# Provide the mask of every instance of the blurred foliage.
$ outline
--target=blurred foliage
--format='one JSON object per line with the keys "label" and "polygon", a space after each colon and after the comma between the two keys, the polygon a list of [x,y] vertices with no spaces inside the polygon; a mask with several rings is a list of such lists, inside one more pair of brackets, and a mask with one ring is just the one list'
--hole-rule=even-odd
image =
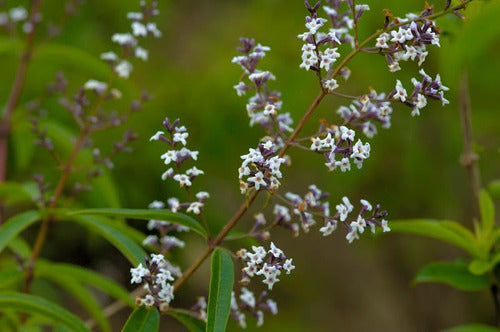
{"label": "blurred foliage", "polygon": [[[318,91],[315,75],[299,69],[301,41],[295,36],[302,32],[305,13],[302,1],[268,0],[200,0],[195,1],[162,1],[158,27],[163,31],[163,38],[149,42],[150,62],[136,64],[131,81],[117,83],[124,93],[137,97],[143,87],[155,96],[142,113],[134,115],[128,126],[141,135],[132,154],[117,156],[114,170],[100,180],[115,183],[116,191],[110,192],[96,183],[92,193],[83,196],[79,204],[90,207],[118,207],[143,208],[154,199],[164,200],[179,193],[175,183],[159,180],[165,168],[159,157],[163,152],[162,145],[148,142],[149,137],[158,130],[164,117],[180,117],[189,130],[191,148],[200,151],[198,166],[206,172],[196,184],[195,190],[208,190],[212,195],[206,206],[206,215],[214,231],[222,226],[242,201],[236,178],[241,156],[262,134],[259,128],[249,128],[244,99],[238,98],[232,87],[238,80],[240,69],[230,62],[239,36],[252,37],[273,49],[262,63],[262,67],[273,72],[278,79],[271,86],[283,92],[284,108],[297,122]],[[446,97],[452,102],[443,109],[438,103],[429,103],[419,118],[411,118],[408,108],[395,109],[390,130],[383,130],[371,141],[372,153],[362,169],[347,173],[328,173],[321,159],[299,150],[291,152],[293,167],[286,170],[282,190],[302,192],[311,182],[330,192],[333,203],[344,195],[376,201],[389,211],[392,219],[429,217],[462,221],[469,228],[472,210],[465,171],[458,163],[462,148],[458,104],[458,78],[466,67],[469,73],[473,122],[483,184],[499,179],[500,143],[497,92],[500,61],[499,25],[495,23],[500,11],[500,3],[478,1],[468,7],[466,25],[451,15],[437,20],[442,29],[441,48],[431,48],[425,69],[432,76],[440,72],[443,82],[451,88]],[[493,308],[487,295],[465,295],[437,285],[408,288],[408,284],[419,267],[432,260],[451,260],[458,252],[434,241],[398,235],[390,235],[349,245],[340,234],[324,239],[317,234],[307,234],[295,240],[279,232],[273,238],[292,256],[297,267],[294,277],[280,283],[273,292],[280,309],[279,317],[266,317],[266,330],[289,331],[366,331],[410,331],[437,330],[473,321],[492,322]],[[58,70],[64,71],[73,91],[89,78],[101,79],[106,76],[106,66],[97,59],[99,54],[110,49],[110,35],[127,30],[126,12],[137,9],[137,0],[88,0],[78,16],[68,21],[62,35],[47,43],[41,34],[14,124],[19,130],[10,145],[9,180],[21,181],[28,187],[34,173],[43,172],[51,182],[58,173],[46,152],[30,144],[24,109],[25,103],[38,97]],[[85,264],[127,285],[129,264],[105,242],[76,227],[65,227],[62,222],[52,229],[44,256],[59,261]],[[378,91],[390,91],[398,78],[406,85],[419,69],[413,63],[404,63],[402,72],[389,73],[384,58],[376,55],[361,55],[351,62],[352,77],[338,90],[350,94],[362,94],[371,86]],[[363,15],[359,32],[362,39],[383,24],[383,8],[389,8],[397,16],[419,11],[425,3],[420,0],[405,1],[387,0],[369,3],[372,10]],[[18,61],[19,39],[5,36],[0,42],[0,72],[5,81],[0,87],[1,100],[6,100]],[[176,296],[176,305],[188,306],[196,295],[207,295],[209,275],[207,263]],[[55,100],[48,100],[46,108],[49,119],[46,124],[53,136],[74,134],[76,129]],[[326,99],[305,128],[305,132],[313,132],[322,117],[333,123],[340,119],[334,111],[347,100],[333,97]],[[195,236],[187,235],[188,247],[172,257],[185,268],[204,247]],[[94,141],[104,150],[120,139],[123,129],[112,129],[97,136]],[[44,19],[57,21],[63,11],[60,0],[46,0],[43,5]],[[166,319],[172,331],[178,326],[174,319]],[[6,0],[7,7],[28,2]],[[117,317],[116,326],[122,326],[125,318]],[[455,304],[446,311],[437,310],[450,303]],[[436,8],[444,7],[444,1],[434,1]],[[230,321],[228,331],[236,330],[235,323]],[[241,222],[243,228],[250,222],[248,217]],[[12,213],[24,206],[15,204]],[[27,239],[32,244],[32,233],[28,232]],[[133,223],[144,231],[143,224]],[[254,330],[250,320],[248,332]],[[257,208],[265,203],[258,200]]]}

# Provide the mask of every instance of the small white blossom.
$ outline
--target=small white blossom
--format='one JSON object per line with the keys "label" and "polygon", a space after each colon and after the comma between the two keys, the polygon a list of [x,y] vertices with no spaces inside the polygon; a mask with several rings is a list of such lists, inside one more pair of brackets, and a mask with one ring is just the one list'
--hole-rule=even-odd
{"label": "small white blossom", "polygon": [[141,264],[139,264],[137,268],[132,268],[131,267],[130,272],[132,276],[131,283],[141,283],[143,277],[148,275],[149,273],[149,271],[142,266],[142,262]]}
{"label": "small white blossom", "polygon": [[283,264],[283,268],[286,272],[286,274],[290,274],[293,269],[294,271],[295,267],[292,263],[292,258],[285,260],[285,263]]}
{"label": "small white blossom", "polygon": [[253,177],[249,177],[248,180],[248,182],[250,182],[254,183],[255,187],[256,190],[260,190],[261,185],[263,186],[267,186],[267,184],[264,180],[264,175],[263,173],[259,171]]}
{"label": "small white blossom", "polygon": [[335,220],[329,220],[326,224],[326,225],[320,228],[320,232],[321,232],[323,236],[327,236],[331,234],[336,230],[337,226],[337,221]]}
{"label": "small white blossom", "polygon": [[130,62],[126,61],[127,60],[122,60],[115,68],[117,75],[123,78],[128,78],[133,68]]}
{"label": "small white blossom", "polygon": [[118,57],[115,53],[110,51],[110,52],[101,53],[100,57],[102,60],[109,61],[115,61],[119,58]]}
{"label": "small white blossom", "polygon": [[195,214],[200,214],[204,204],[200,202],[192,202],[187,209],[187,212],[191,212]]}
{"label": "small white blossom", "polygon": [[191,180],[190,182],[189,176],[188,176],[184,174],[175,174],[173,178],[174,180],[179,182],[180,186],[181,187],[185,186],[188,187],[192,185]]}
{"label": "small white blossom", "polygon": [[275,245],[272,241],[271,243],[269,253],[273,255],[274,257],[279,258],[283,255],[283,251],[277,247]]}
{"label": "small white blossom", "polygon": [[175,142],[179,142],[183,144],[185,146],[187,144],[186,139],[189,135],[189,133],[185,132],[180,133],[178,132],[176,133],[174,133],[173,140]]}
{"label": "small white blossom", "polygon": [[107,88],[107,83],[106,83],[91,79],[92,80],[88,80],[84,85],[84,89],[88,90],[92,90],[100,94],[101,93],[103,93]]}
{"label": "small white blossom", "polygon": [[162,131],[157,131],[152,137],[151,135],[150,141],[152,141],[159,140],[162,134],[163,136],[164,132]]}
{"label": "small white blossom", "polygon": [[393,97],[393,99],[398,99],[402,102],[404,102],[406,101],[407,93],[402,84],[400,81],[401,80],[397,80],[396,86],[395,91],[396,89],[396,92]]}

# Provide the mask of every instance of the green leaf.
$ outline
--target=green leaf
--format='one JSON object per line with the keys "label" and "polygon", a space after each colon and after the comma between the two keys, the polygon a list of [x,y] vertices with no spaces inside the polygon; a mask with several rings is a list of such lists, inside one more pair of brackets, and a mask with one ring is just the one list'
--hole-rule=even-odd
{"label": "green leaf", "polygon": [[490,280],[488,275],[474,275],[468,270],[467,263],[463,262],[433,262],[422,268],[417,274],[414,280],[415,283],[434,282],[443,283],[465,291],[477,291],[489,287]]}
{"label": "green leaf", "polygon": [[111,327],[109,322],[95,298],[88,290],[74,279],[63,274],[57,273],[57,271],[42,268],[37,271],[38,276],[49,280],[63,288],[75,298],[88,312],[95,320],[103,332],[111,332]]}
{"label": "green leaf", "polygon": [[500,180],[495,180],[489,183],[488,190],[490,193],[492,198],[496,199],[500,199]]}
{"label": "green leaf", "polygon": [[26,294],[6,292],[7,293],[0,293],[0,308],[5,308],[43,316],[60,323],[67,327],[72,331],[76,332],[77,331],[88,332],[90,331],[83,323],[80,319],[61,307],[40,297]]}
{"label": "green leaf", "polygon": [[174,213],[168,210],[160,209],[105,209],[89,209],[72,212],[71,214],[84,215],[101,215],[115,217],[135,219],[148,220],[152,219],[166,221],[175,224],[185,226],[205,237],[206,237],[206,232],[199,222],[189,216],[179,213]]}
{"label": "green leaf", "polygon": [[40,219],[41,215],[38,211],[29,211],[16,215],[7,220],[0,228],[0,252],[7,246],[12,239],[13,239],[26,228]]}
{"label": "green leaf", "polygon": [[494,218],[494,206],[492,200],[488,194],[485,190],[481,190],[480,197],[480,206],[481,216],[482,220],[481,221],[482,229],[485,234],[489,234],[493,228],[495,223]]}
{"label": "green leaf", "polygon": [[27,242],[23,239],[20,237],[14,237],[8,244],[8,248],[23,258],[26,258],[31,256],[31,249]]}
{"label": "green leaf", "polygon": [[477,259],[472,261],[469,265],[469,270],[471,273],[480,275],[490,271],[500,262],[500,252],[496,252],[488,261]]}
{"label": "green leaf", "polygon": [[397,220],[391,221],[390,226],[392,231],[402,233],[406,233],[424,236],[440,240],[456,246],[468,252],[474,256],[478,256],[478,252],[475,235],[467,229],[456,222],[450,221],[440,221],[432,219],[415,219],[411,220]]}
{"label": "green leaf", "polygon": [[459,326],[444,330],[443,332],[499,332],[500,330],[500,329],[495,327],[482,324],[478,324],[472,323],[474,324],[471,324]]}
{"label": "green leaf", "polygon": [[206,325],[203,321],[192,316],[189,312],[185,310],[175,309],[169,309],[167,313],[171,316],[175,318],[180,322],[187,328],[192,332],[204,332],[206,329]]}
{"label": "green leaf", "polygon": [[8,287],[10,285],[19,281],[23,278],[23,272],[20,271],[16,269],[7,269],[3,268],[0,272],[0,288]]}
{"label": "green leaf", "polygon": [[88,228],[88,229],[97,233],[107,240],[115,247],[135,266],[142,262],[147,255],[144,250],[131,239],[120,231],[121,230],[104,218],[93,217],[89,216],[67,215],[66,217],[71,219],[79,223]]}
{"label": "green leaf", "polygon": [[128,291],[120,285],[112,280],[100,274],[76,265],[60,263],[53,263],[39,259],[36,266],[35,274],[39,271],[45,274],[49,271],[51,271],[56,274],[69,276],[81,283],[83,283],[93,287],[117,299],[118,299],[132,307],[135,307],[135,302]]}
{"label": "green leaf", "polygon": [[4,182],[0,184],[0,199],[4,204],[9,205],[26,202],[31,202],[32,198],[30,194],[22,184],[14,182]]}
{"label": "green leaf", "polygon": [[207,319],[206,332],[221,332],[225,331],[230,311],[231,293],[233,288],[234,278],[234,269],[232,260],[230,255],[218,247],[212,254],[211,269],[211,274],[208,307],[207,310]]}
{"label": "green leaf", "polygon": [[154,332],[158,331],[159,327],[160,316],[158,310],[155,308],[148,309],[142,306],[135,309],[129,317],[122,330],[122,332]]}

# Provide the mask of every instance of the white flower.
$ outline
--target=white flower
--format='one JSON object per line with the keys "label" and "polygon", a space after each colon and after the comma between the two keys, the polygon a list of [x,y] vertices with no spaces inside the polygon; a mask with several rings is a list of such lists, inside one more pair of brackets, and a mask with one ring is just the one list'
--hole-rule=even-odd
{"label": "white flower", "polygon": [[287,159],[277,156],[275,156],[266,161],[266,165],[270,168],[271,172],[271,174],[277,176],[275,177],[281,178],[282,176],[282,174],[280,170],[280,165],[287,161],[285,160]]}
{"label": "white flower", "polygon": [[[391,41],[396,42],[403,43],[407,40],[406,38],[407,36],[406,29],[399,27],[398,31],[392,30],[394,31],[391,31],[392,38]],[[411,35],[411,32],[410,33]]]}
{"label": "white flower", "polygon": [[149,274],[149,270],[145,269],[142,265],[142,264],[143,263],[139,264],[137,268],[132,268],[131,267],[130,272],[132,276],[131,283],[141,283],[143,277]]}
{"label": "white flower", "polygon": [[167,199],[167,202],[170,210],[175,213],[177,212],[180,206],[180,203],[178,199],[174,197]]}
{"label": "white flower", "polygon": [[168,178],[172,176],[174,172],[173,168],[170,168],[168,169],[162,174],[161,179],[164,181]]}
{"label": "white flower", "polygon": [[28,16],[28,13],[24,7],[18,6],[20,7],[15,7],[10,9],[9,14],[10,18],[12,22],[16,22],[25,20]]}
{"label": "white flower", "polygon": [[402,102],[405,102],[406,100],[407,93],[402,84],[400,81],[401,80],[397,80],[396,86],[395,88],[396,92],[393,97],[393,99],[398,99]]}
{"label": "white flower", "polygon": [[332,91],[339,87],[339,86],[336,80],[334,79],[328,79],[330,80],[326,80],[323,82],[323,86],[326,90],[331,91]]}
{"label": "white flower", "polygon": [[164,162],[167,166],[170,162],[175,161],[173,162],[177,161],[177,151],[175,150],[170,150],[159,157],[162,159],[164,159]]}
{"label": "white flower", "polygon": [[185,186],[188,187],[192,184],[188,176],[184,174],[175,174],[173,178],[174,180],[179,182],[180,186],[181,187]]}
{"label": "white flower", "polygon": [[151,202],[148,206],[148,208],[153,209],[163,209],[165,205],[163,202],[155,200],[156,201]]}
{"label": "white flower", "polygon": [[149,33],[152,33],[154,37],[158,37],[157,38],[161,36],[161,31],[159,31],[156,25],[156,23],[147,23],[146,27]]}
{"label": "white flower", "polygon": [[384,219],[381,221],[382,229],[383,227],[383,232],[389,232],[391,230],[388,226],[388,221]]}
{"label": "white flower", "polygon": [[360,234],[364,232],[364,228],[366,227],[366,223],[364,219],[360,216],[359,214],[357,220],[350,223],[351,228]]}
{"label": "white flower", "polygon": [[141,301],[141,303],[147,307],[153,306],[155,301],[154,302],[154,298],[151,294],[147,294]]}
{"label": "white flower", "polygon": [[291,216],[290,215],[289,210],[287,207],[277,204],[276,204],[274,208],[273,212],[277,217],[278,218],[283,218],[284,221],[287,222],[291,220]]}
{"label": "white flower", "polygon": [[186,139],[189,135],[189,133],[185,132],[176,132],[178,133],[174,133],[173,140],[175,142],[179,142],[183,144],[185,146],[187,144]]}
{"label": "white flower", "polygon": [[354,229],[346,235],[346,239],[347,239],[349,243],[352,243],[354,240],[359,239],[359,236],[357,232]]}
{"label": "white flower", "polygon": [[150,141],[159,140],[161,135],[165,134],[164,133],[163,131],[157,131],[152,137],[151,135]]}
{"label": "white flower", "polygon": [[367,200],[363,199],[360,200],[360,201],[362,205],[366,208],[366,210],[370,211],[372,210],[372,206]]}
{"label": "white flower", "polygon": [[112,36],[112,41],[117,43],[121,45],[125,45],[134,46],[137,44],[137,41],[132,34],[128,33],[125,33],[121,34],[117,33]]}
{"label": "white flower", "polygon": [[310,149],[314,151],[319,151],[322,147],[322,145],[320,137],[315,137],[317,138],[311,138],[312,142]]}
{"label": "white flower", "polygon": [[136,48],[134,52],[135,57],[136,57],[145,61],[148,59],[148,51],[145,49],[141,47],[136,47]]}
{"label": "white flower", "polygon": [[306,28],[308,28],[310,33],[313,34],[315,34],[319,28],[321,28],[326,21],[327,23],[327,20],[323,18],[314,18],[305,24]]}
{"label": "white flower", "polygon": [[88,80],[84,85],[84,89],[88,90],[92,90],[98,93],[103,93],[107,88],[107,83],[106,83],[91,79],[92,80]]}
{"label": "white flower", "polygon": [[[143,246],[152,245],[156,244],[158,241],[158,237],[155,235],[149,235],[143,240],[142,244]],[[154,221],[156,220],[151,220],[148,223],[148,229],[153,229],[151,228],[150,227],[150,222],[156,222]]]}
{"label": "white flower", "polygon": [[147,32],[146,26],[139,22],[135,21],[131,23],[131,25],[134,37],[135,36],[147,36],[148,30]]}
{"label": "white flower", "polygon": [[292,265],[292,258],[288,259],[287,259],[283,265],[283,269],[286,270],[286,274],[290,274],[291,271],[295,269],[295,267],[296,266]]}
{"label": "white flower", "polygon": [[268,289],[270,290],[272,289],[274,284],[280,280],[275,276],[277,275],[269,275],[263,280],[263,284],[264,283],[268,285]]}
{"label": "white flower", "polygon": [[303,60],[302,63],[298,66],[301,68],[305,68],[303,69],[309,70],[311,66],[313,66],[317,64],[318,59],[315,55]]}
{"label": "white flower", "polygon": [[388,65],[390,73],[391,72],[395,72],[401,70],[400,66],[398,61],[394,61]]}
{"label": "white flower", "polygon": [[100,57],[102,60],[109,61],[115,61],[119,58],[118,57],[115,53],[110,51],[111,52],[106,52],[101,54]]}
{"label": "white flower", "polygon": [[267,104],[264,109],[263,114],[267,116],[273,116],[277,114],[277,108],[276,106],[271,104]]}
{"label": "white flower", "polygon": [[255,297],[253,293],[246,288],[242,286],[241,290],[242,292],[240,296],[240,300],[246,304],[250,307],[254,308],[256,303]]}
{"label": "white flower", "polygon": [[256,312],[257,320],[256,326],[259,327],[261,327],[264,323],[264,315],[262,311],[263,310],[260,310]]}
{"label": "white flower", "polygon": [[333,231],[335,231],[337,227],[337,221],[335,220],[329,220],[326,224],[326,225],[320,228],[320,232],[321,232],[323,236],[327,236],[333,233]]}
{"label": "white flower", "polygon": [[153,263],[157,263],[155,264],[160,265],[165,262],[164,256],[161,254],[156,254],[152,253],[151,256],[151,262]]}
{"label": "white flower", "polygon": [[340,167],[341,171],[343,172],[350,171],[350,162],[348,158],[347,157],[343,157],[341,161],[335,161],[336,167]]}
{"label": "white flower", "polygon": [[268,299],[266,302],[267,305],[272,314],[275,315],[278,313],[278,310],[276,302],[271,299]]}
{"label": "white flower", "polygon": [[272,241],[271,243],[269,253],[273,255],[274,257],[279,258],[284,254],[282,250],[275,246],[275,245]]}
{"label": "white flower", "polygon": [[344,126],[342,126],[340,127],[341,135],[341,139],[345,140],[349,139],[350,141],[354,141],[355,133],[355,131]]}
{"label": "white flower", "polygon": [[126,61],[127,60],[122,60],[115,68],[117,75],[123,78],[128,78],[133,68],[130,62]]}
{"label": "white flower", "polygon": [[264,174],[260,171],[259,171],[252,177],[247,178],[248,182],[253,182],[256,190],[260,190],[261,185],[264,186],[268,185],[267,184],[264,180]]}
{"label": "white flower", "polygon": [[163,246],[171,248],[177,247],[182,248],[186,247],[185,246],[185,242],[180,240],[174,236],[164,236],[161,238],[161,242]]}
{"label": "white flower", "polygon": [[389,34],[384,32],[385,33],[380,34],[378,38],[376,40],[377,42],[375,46],[378,48],[389,48],[387,41],[389,40],[390,36]]}
{"label": "white flower", "polygon": [[204,204],[200,202],[192,202],[187,209],[187,212],[191,212],[195,214],[200,214]]}
{"label": "white flower", "polygon": [[352,212],[354,207],[353,206],[350,202],[348,198],[349,197],[344,196],[343,198],[342,196],[342,201],[345,206],[347,207],[348,211],[348,212]]}
{"label": "white flower", "polygon": [[204,191],[202,191],[198,192],[195,196],[200,200],[203,201],[210,197],[209,193]]}
{"label": "white flower", "polygon": [[128,18],[126,19],[135,20],[142,20],[143,18],[143,14],[140,12],[128,12],[126,16]]}

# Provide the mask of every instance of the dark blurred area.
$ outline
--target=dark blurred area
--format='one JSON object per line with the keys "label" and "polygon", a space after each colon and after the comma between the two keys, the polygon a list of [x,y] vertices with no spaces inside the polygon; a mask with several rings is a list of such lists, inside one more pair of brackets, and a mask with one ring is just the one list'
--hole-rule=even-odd
{"label": "dark blurred area", "polygon": [[[161,143],[149,141],[165,117],[179,118],[189,131],[188,148],[200,151],[197,167],[206,173],[195,182],[195,191],[205,190],[212,194],[204,210],[213,231],[217,231],[231,216],[244,199],[239,192],[237,169],[241,163],[240,156],[256,145],[263,133],[259,127],[249,128],[245,107],[246,98],[237,97],[233,88],[240,76],[240,68],[231,62],[240,36],[252,37],[271,49],[258,68],[272,71],[278,80],[270,83],[271,87],[282,92],[283,111],[290,112],[296,124],[318,92],[317,79],[313,73],[299,69],[302,41],[295,36],[303,32],[306,12],[302,1],[272,0],[200,0],[196,1],[161,1],[158,23],[164,37],[150,41],[145,45],[150,51],[148,62],[136,62],[130,81],[121,85],[135,99],[145,87],[154,97],[140,114],[135,114],[126,126],[140,135],[132,153],[117,156],[111,178],[116,187],[116,197],[122,207],[144,208],[152,201],[184,196],[173,181],[162,182],[160,177],[166,168],[159,156],[165,151]],[[390,130],[382,130],[371,141],[371,156],[360,170],[328,173],[321,157],[299,150],[291,150],[292,167],[285,168],[281,190],[303,194],[312,182],[331,194],[331,205],[337,204],[344,195],[356,202],[363,198],[388,210],[389,220],[424,217],[459,221],[471,229],[472,206],[466,171],[459,163],[462,147],[457,88],[464,68],[468,71],[474,135],[476,140],[483,187],[500,176],[500,131],[498,89],[500,38],[498,34],[483,46],[473,39],[463,41],[463,36],[482,29],[464,31],[469,23],[479,25],[481,9],[474,4],[469,7],[471,19],[462,23],[455,17],[439,18],[437,24],[442,26],[441,48],[431,46],[424,68],[433,78],[438,72],[450,90],[445,96],[451,103],[443,108],[439,102],[430,101],[420,117],[411,117],[410,109],[395,105]],[[279,315],[266,315],[264,327],[254,329],[255,321],[249,317],[247,331],[434,331],[470,322],[494,323],[494,307],[488,292],[466,293],[438,284],[410,285],[414,274],[427,262],[467,257],[465,253],[430,239],[391,233],[375,237],[368,235],[349,245],[341,228],[327,238],[314,229],[309,233],[293,239],[290,233],[279,230],[272,234],[273,241],[294,259],[295,271],[276,285],[270,296],[278,302]],[[127,12],[137,10],[137,0],[87,0],[78,14],[67,23],[62,35],[47,43],[68,44],[96,57],[111,49],[111,34],[128,30]],[[128,285],[129,263],[103,240],[74,225],[61,223],[53,226],[43,256],[54,260],[81,264]],[[367,93],[370,86],[379,92],[391,92],[398,78],[409,87],[411,77],[417,77],[419,68],[413,62],[403,62],[401,72],[390,73],[382,56],[361,53],[349,65],[353,75],[346,83],[340,82],[339,92],[356,95]],[[104,79],[99,71],[72,61],[62,62],[47,57],[40,59],[36,57],[30,67],[21,105],[37,97],[58,70],[63,70],[74,90],[89,78]],[[425,1],[368,1],[371,10],[362,16],[359,37],[363,40],[384,23],[383,8],[389,8],[396,17],[422,10]],[[176,295],[173,306],[190,307],[199,295],[208,296],[208,267],[207,262]],[[24,167],[11,163],[9,170],[10,180],[28,180],[35,173],[56,173],[47,166],[45,151],[39,149]],[[334,123],[341,120],[335,112],[340,105],[347,105],[349,100],[331,96],[325,99],[302,132],[312,134],[322,118]],[[205,247],[196,235],[184,235],[186,249],[174,251],[171,259],[185,269]],[[5,100],[11,85],[18,58],[0,51],[1,73],[0,97]],[[126,128],[109,130],[95,137],[96,145],[110,148],[113,142],[119,140]],[[44,1],[44,17],[56,19],[61,13],[60,1]],[[98,193],[83,196],[82,204],[93,207],[109,205]],[[253,223],[252,214],[266,202],[259,200],[240,224],[239,230],[249,229]],[[166,318],[161,327],[165,331],[185,331],[174,319]],[[56,105],[47,109],[49,116],[69,121],[63,110]],[[125,310],[113,319],[117,332],[129,313]],[[44,283],[33,286],[37,292],[51,292]],[[444,7],[445,0],[433,0],[437,10]],[[146,232],[144,222],[129,222]],[[28,232],[27,239],[33,241],[36,227]],[[233,321],[227,331],[239,330]],[[253,280],[257,290],[265,285]]]}

